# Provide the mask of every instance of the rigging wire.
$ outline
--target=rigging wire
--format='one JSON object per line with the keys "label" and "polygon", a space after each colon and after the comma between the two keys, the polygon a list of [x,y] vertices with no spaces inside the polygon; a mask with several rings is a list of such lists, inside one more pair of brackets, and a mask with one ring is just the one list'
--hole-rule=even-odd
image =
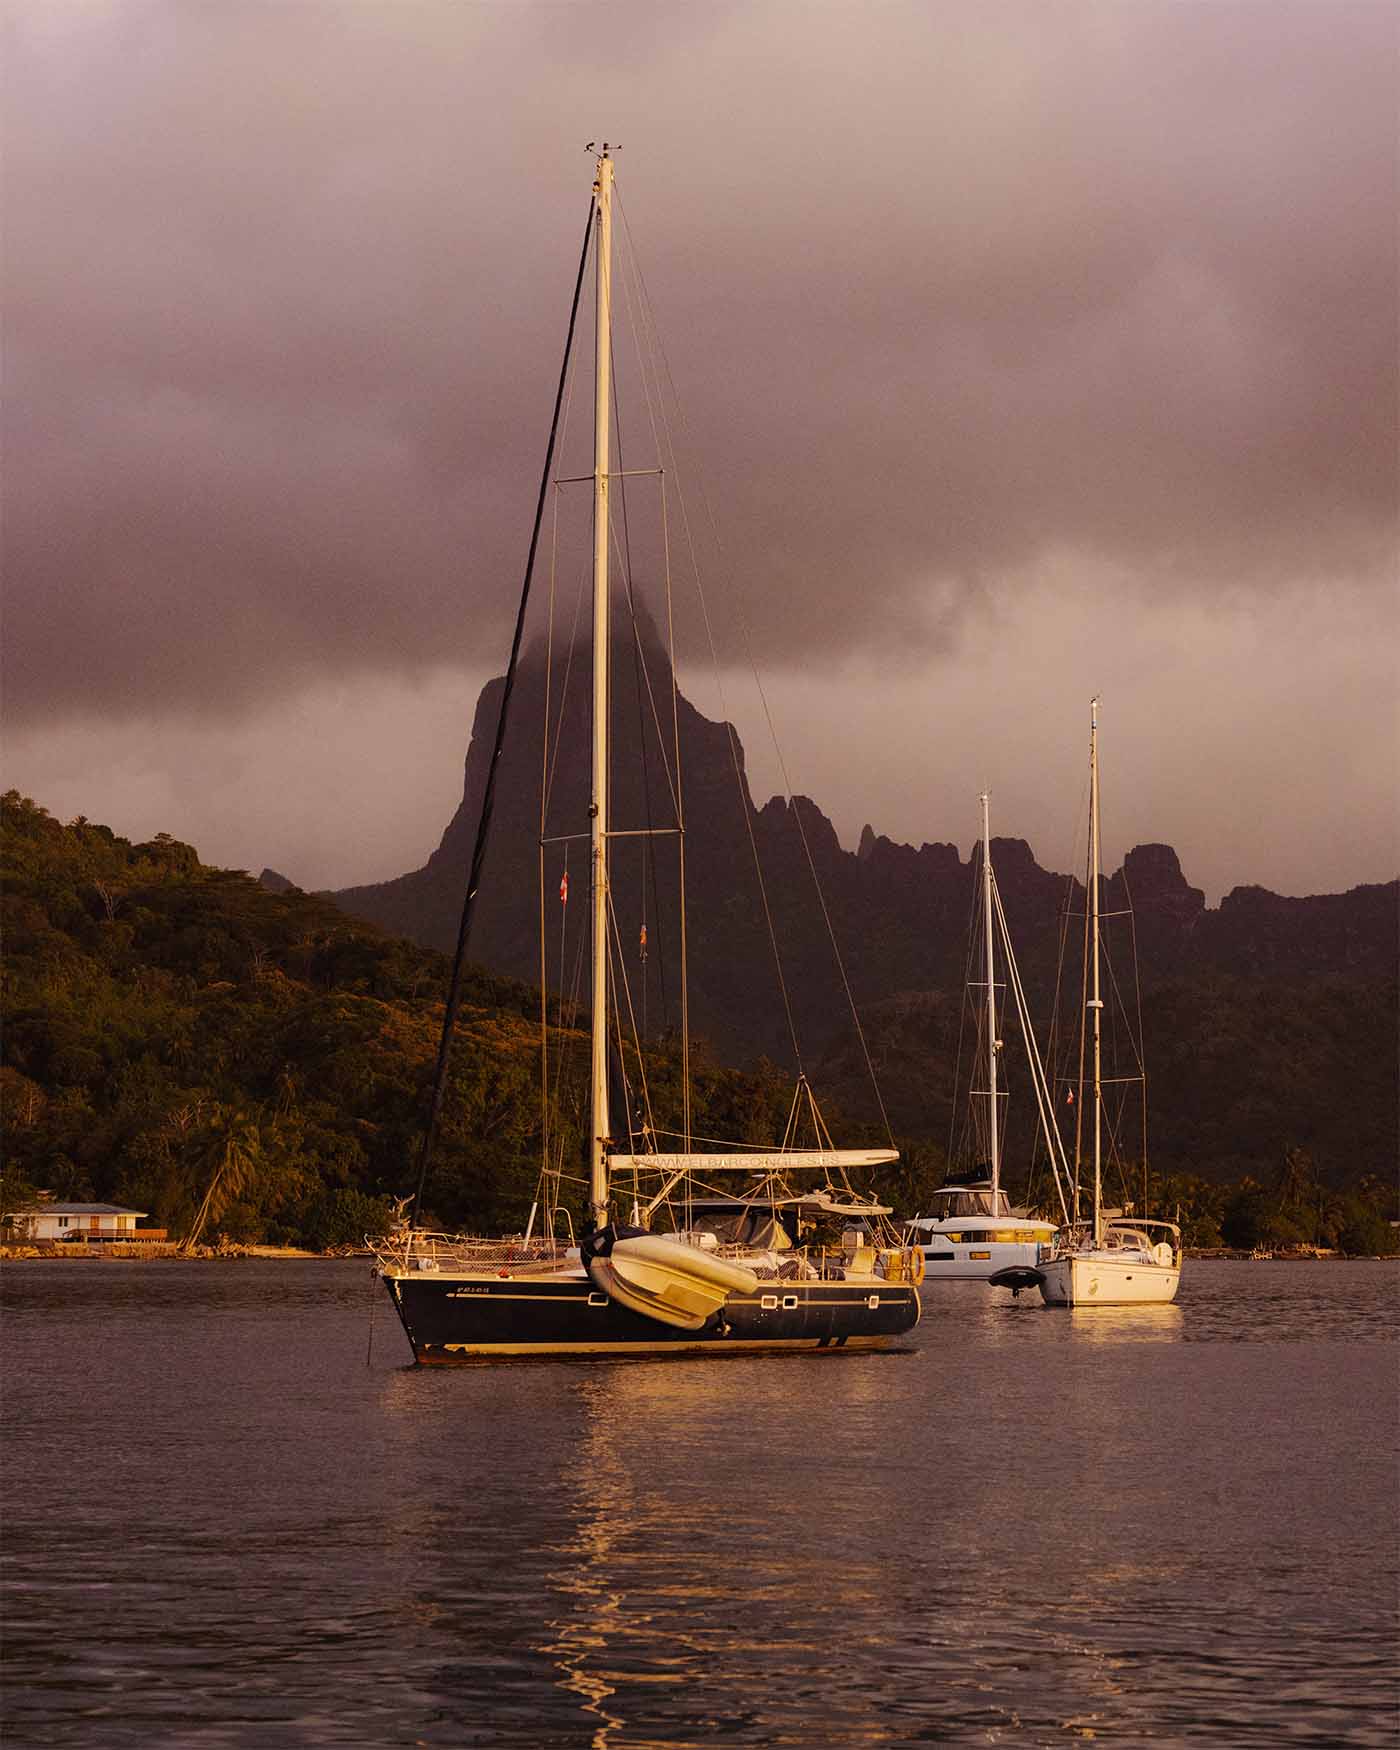
{"label": "rigging wire", "polygon": [[1149,1210],[1149,1180],[1147,1078],[1142,1013],[1141,964],[1137,945],[1136,920],[1127,873],[1125,859],[1121,874],[1129,922],[1129,932],[1134,984],[1135,1012],[1135,1042],[1141,1077],[1140,1138],[1142,1161],[1143,1214]]}
{"label": "rigging wire", "polygon": [[[730,597],[735,609],[751,671],[782,776],[788,809],[796,824],[858,1040],[885,1131],[893,1146],[893,1133],[861,1021],[799,808],[795,805],[792,784],[767,697],[754,657],[750,630],[739,592],[731,587]],[[696,578],[697,589],[731,747],[731,757],[743,791],[741,771],[719,671],[718,657],[708,605],[699,583],[699,567],[689,520],[682,500],[682,517]],[[651,319],[652,342],[667,380],[682,425],[686,424],[666,353],[656,329],[652,305],[632,240],[626,212],[618,203],[644,308]],[[749,834],[799,1073],[803,1073],[799,1047],[751,822]],[[698,486],[709,529],[731,583],[736,573],[721,536],[709,497],[702,478]],[[663,412],[662,420],[672,466],[680,477],[674,444]]]}
{"label": "rigging wire", "polygon": [[993,875],[992,890],[996,918],[1004,948],[1008,980],[1016,1007],[1041,1128],[1063,1217],[1067,1224],[1069,1216],[1060,1170],[1064,1160],[1064,1151],[1054,1113],[1053,1099],[1043,1063],[1037,1047],[1022,979],[1011,947],[1010,934],[999,888]]}
{"label": "rigging wire", "polygon": [[690,1059],[688,963],[688,931],[686,909],[686,845],[679,715],[679,694],[677,677],[667,495],[667,479],[661,476],[661,514],[667,615],[668,658],[670,666],[673,744],[676,750],[675,803],[678,828],[678,887],[679,891],[682,1115],[684,1133],[688,1139],[691,1130],[692,1102]]}
{"label": "rigging wire", "polygon": [[[786,977],[754,830],[752,804],[748,798],[738,744],[719,667],[718,652],[708,602],[701,583],[701,571],[695,539],[683,494],[679,499],[681,521],[711,657],[714,680],[719,699],[731,761],[741,802],[764,918],[798,1075],[805,1073]],[[644,393],[659,455],[679,482],[681,475],[673,437],[661,391],[660,372],[663,368],[678,412],[680,405],[669,363],[662,345],[624,207],[619,203],[627,246],[626,256],[638,281],[638,310],[648,329],[648,338],[659,363],[654,402],[643,371]],[[715,521],[701,482],[700,488],[713,530]],[[641,322],[637,323],[639,349]]]}
{"label": "rigging wire", "polygon": [[[624,998],[638,1061],[638,1080],[640,1091],[643,1135],[655,1135],[655,1129],[645,1057],[637,1025],[630,980],[627,975],[625,954],[617,917],[610,892],[608,898],[608,909],[610,929],[610,955],[615,955],[614,990],[620,990]],[[616,1015],[619,1056],[623,1054],[622,1005],[618,1003]],[[629,1102],[629,1141],[635,1141],[632,1125],[632,1110]]]}
{"label": "rigging wire", "polygon": [[591,244],[596,197],[591,198],[574,290],[561,369],[509,660],[499,709],[494,743],[486,778],[473,853],[459,927],[427,1121],[420,1152],[418,1177],[409,1216],[411,1226],[417,1222],[442,1106],[450,1060],[452,1037],[461,998],[462,975],[493,812],[495,791],[522,639],[561,411],[567,383],[578,309]]}
{"label": "rigging wire", "polygon": [[[642,750],[642,791],[649,836],[653,830],[646,722],[642,709],[642,690],[645,690],[678,830],[685,833],[681,807],[681,732],[676,712],[672,709],[672,753],[669,757],[642,639],[632,563],[632,537],[627,506],[627,473],[624,466],[617,367],[613,370],[614,429],[618,435],[618,464],[621,474],[620,494],[623,552],[623,578],[627,587],[627,605],[632,621],[632,661],[637,697],[637,734]],[[621,286],[639,362],[639,372],[655,442],[656,424],[651,412],[639,321],[635,312],[635,297],[627,277],[628,251],[624,250]],[[656,851],[645,841],[642,845],[642,929],[646,929],[646,891],[650,874],[653,915],[659,922],[663,907],[656,877]],[[672,594],[670,590],[670,538],[665,507],[665,472],[658,467],[662,492],[662,553],[668,626],[672,625]],[[670,1010],[665,961],[665,938],[659,935],[656,944],[656,968],[662,1001],[662,1027],[669,1025]],[[642,974],[642,1033],[646,1033],[646,1000],[648,996],[648,974]],[[672,679],[672,707],[676,688],[676,653],[673,638],[669,672]],[[684,862],[679,876],[684,902]],[[658,445],[658,461],[663,459]]]}
{"label": "rigging wire", "polygon": [[[553,705],[558,579],[558,552],[561,484],[556,477],[551,506],[551,543],[548,599],[545,620],[545,686],[541,764],[539,873],[541,970],[541,1164],[537,1198],[545,1210],[551,1234],[557,1224],[565,1142],[562,1122],[556,1151],[551,1139],[551,1114],[562,1111],[562,1078],[567,1048],[562,1039],[554,1079],[554,1098],[550,1098],[549,1056],[547,935],[545,920],[548,896],[546,833],[562,739],[584,595],[586,568],[580,566],[574,594],[573,620],[565,654],[563,678],[559,689],[558,726],[554,728]],[[558,1028],[563,1036],[566,1007],[571,1001],[576,1014],[582,959],[582,937],[576,956],[572,991],[566,981],[568,840],[561,850]],[[559,441],[560,448],[567,439],[577,379],[576,354],[570,364]]]}
{"label": "rigging wire", "polygon": [[[961,1098],[961,1069],[970,1003],[968,996],[976,947],[974,933],[979,910],[975,881],[969,902],[969,914],[963,937],[966,944],[962,996],[959,1006],[959,1025],[955,1056],[952,1101],[950,1105],[946,1166],[950,1167],[957,1155],[968,1147],[970,1140],[970,1122]],[[978,1035],[975,1028],[970,1053],[974,1062]],[[972,1074],[969,1070],[969,1105]]]}
{"label": "rigging wire", "polygon": [[[547,1231],[553,1236],[554,1227],[550,1177],[552,1155],[549,1056],[548,1001],[548,939],[546,927],[546,831],[548,804],[549,737],[553,660],[553,633],[557,578],[559,494],[557,483],[551,501],[551,528],[547,602],[544,678],[544,727],[542,736],[538,860],[538,912],[540,1027],[541,1166],[536,1201],[544,1205]],[[566,395],[565,430],[572,399],[572,380]],[[564,848],[565,873],[561,891],[567,894],[567,844]],[[561,941],[560,974],[563,978],[563,950]]]}
{"label": "rigging wire", "polygon": [[[617,371],[611,373],[615,435],[620,481],[619,502],[622,527],[619,554],[632,632],[632,651],[637,710],[643,799],[646,828],[642,846],[641,905],[641,925],[645,931],[648,871],[652,884],[653,916],[659,919],[660,911],[655,854],[650,842],[655,831],[653,815],[644,697],[650,705],[663,767],[674,805],[675,793],[649,671],[643,651],[633,576],[630,532]],[[658,931],[658,966],[664,1021],[667,1014],[664,953]],[[646,1032],[645,1019],[647,977],[643,970],[643,1036]],[[673,756],[679,765],[679,747]],[[626,303],[626,283],[624,274],[623,289]]]}
{"label": "rigging wire", "polygon": [[1098,895],[1091,899],[1091,883],[1097,883],[1098,873],[1094,865],[1092,829],[1086,836],[1084,893],[1085,897],[1081,984],[1075,1129],[1075,1158],[1074,1219],[1077,1224],[1080,1218],[1080,1190],[1083,1167],[1083,1138],[1085,1059],[1087,1047],[1089,974],[1091,946],[1092,914]]}
{"label": "rigging wire", "polygon": [[[618,209],[622,219],[625,248],[620,252],[624,301],[629,313],[640,381],[655,451],[659,462],[664,590],[667,618],[667,655],[670,668],[672,735],[675,763],[673,801],[679,834],[678,851],[679,921],[680,935],[681,1081],[684,1134],[690,1135],[692,1103],[690,1056],[686,850],[673,587],[671,556],[668,479],[664,465],[667,452],[657,423],[657,409],[661,402],[659,378],[654,387],[642,341],[643,329],[648,326],[649,305],[627,217],[619,196]],[[634,295],[628,280],[629,267],[636,277],[638,289]],[[655,337],[655,321],[650,322],[650,332]],[[651,372],[656,373],[655,354]],[[674,462],[674,445],[669,448]]]}
{"label": "rigging wire", "polygon": [[[581,995],[585,955],[586,931],[577,931],[572,978],[566,985],[563,976],[566,923],[561,918],[561,986],[559,996],[559,1029],[562,1037],[556,1055],[554,1095],[555,1108],[562,1111],[565,1066],[570,1054],[576,1061],[582,1054],[577,1029],[582,1000]],[[566,1141],[561,1125],[556,1147],[553,1169],[556,1186],[566,1178],[572,1183],[586,1183],[581,1176],[563,1174],[563,1166]],[[579,1106],[576,1098],[574,1109],[578,1114]]]}

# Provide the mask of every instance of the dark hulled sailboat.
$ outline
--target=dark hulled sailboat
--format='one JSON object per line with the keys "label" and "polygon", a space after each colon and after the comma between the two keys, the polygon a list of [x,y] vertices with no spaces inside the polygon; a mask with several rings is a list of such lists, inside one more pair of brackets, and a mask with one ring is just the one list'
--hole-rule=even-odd
{"label": "dark hulled sailboat", "polygon": [[[682,1153],[623,1152],[612,1139],[609,1090],[610,920],[608,549],[616,534],[610,514],[610,442],[613,162],[606,144],[598,159],[589,222],[596,271],[592,607],[592,768],[590,808],[591,980],[589,1202],[590,1231],[580,1247],[533,1233],[493,1240],[426,1232],[413,1220],[376,1247],[380,1272],[420,1364],[451,1364],[497,1357],[851,1348],[886,1344],[912,1328],[919,1316],[920,1251],[903,1245],[887,1222],[891,1209],[854,1189],[848,1174],[895,1161],[894,1149],[838,1150],[831,1146],[805,1080],[793,1107],[806,1100],[820,1146],[745,1152],[693,1152],[686,1134]],[[456,997],[449,998],[434,1109],[439,1101]],[[627,1186],[628,1223],[617,1221],[615,1187]],[[481,833],[467,899],[479,875]],[[468,911],[459,941],[458,963],[466,940]]]}

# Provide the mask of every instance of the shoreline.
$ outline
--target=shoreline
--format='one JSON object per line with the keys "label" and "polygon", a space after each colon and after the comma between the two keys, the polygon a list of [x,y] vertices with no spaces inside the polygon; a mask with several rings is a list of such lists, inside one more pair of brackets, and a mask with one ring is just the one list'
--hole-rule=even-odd
{"label": "shoreline", "polygon": [[100,1242],[95,1244],[17,1245],[0,1246],[0,1262],[38,1261],[86,1262],[107,1260],[119,1262],[169,1261],[223,1263],[249,1260],[334,1262],[373,1256],[367,1248],[319,1252],[300,1248],[263,1245],[232,1245],[219,1248],[198,1246],[186,1252],[177,1245],[160,1242],[155,1244]]}
{"label": "shoreline", "polygon": [[[37,1261],[180,1262],[229,1263],[249,1260],[277,1262],[343,1262],[352,1259],[372,1259],[374,1254],[368,1247],[319,1252],[300,1248],[265,1245],[229,1245],[221,1248],[198,1246],[187,1252],[173,1244],[159,1243],[149,1245],[115,1242],[92,1244],[12,1245],[0,1246],[0,1263]],[[1352,1256],[1332,1251],[1313,1251],[1266,1253],[1216,1248],[1195,1250],[1187,1248],[1183,1257],[1192,1262],[1267,1262],[1306,1263],[1400,1262],[1400,1254],[1363,1254]]]}

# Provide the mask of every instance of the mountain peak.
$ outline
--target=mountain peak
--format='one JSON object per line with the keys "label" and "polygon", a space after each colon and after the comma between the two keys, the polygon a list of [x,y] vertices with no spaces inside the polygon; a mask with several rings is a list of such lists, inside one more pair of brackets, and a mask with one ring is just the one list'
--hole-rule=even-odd
{"label": "mountain peak", "polygon": [[[903,990],[956,992],[964,979],[968,917],[979,850],[967,862],[950,843],[900,844],[864,824],[855,851],[844,851],[833,823],[811,797],[776,795],[756,806],[744,780],[742,749],[728,726],[705,717],[679,697],[691,1023],[734,1061],[791,1058],[788,1002],[807,1057],[847,1015],[847,989],[862,1006]],[[563,871],[578,880],[589,793],[590,700],[587,676],[554,649],[549,699],[553,730],[548,824],[541,833],[541,745],[546,693],[543,644],[536,642],[522,674],[497,784],[493,829],[470,952],[493,970],[539,979],[539,874],[542,836],[546,901],[554,900],[553,929],[576,930],[578,907],[560,919],[557,896]],[[1394,934],[1382,889],[1372,905],[1340,899],[1282,903],[1256,890],[1239,889],[1219,911],[1209,912],[1170,845],[1135,845],[1109,885],[1131,891],[1144,978],[1206,969],[1261,968],[1270,976],[1383,961]],[[622,940],[634,943],[644,922],[651,948],[647,962],[629,972],[654,1026],[674,1024],[679,943],[679,863],[667,709],[658,727],[647,697],[670,691],[670,667],[654,631],[624,627],[635,662],[619,638],[614,670],[613,906]],[[427,866],[393,881],[340,894],[344,907],[426,944],[451,950],[456,935],[503,681],[488,681],[477,708],[461,804]],[[1079,884],[1040,867],[1027,840],[994,838],[993,859],[1019,961],[1030,983],[1052,989],[1065,902],[1083,904]],[[776,948],[788,1000],[772,975]],[[822,906],[813,897],[812,872],[819,878]],[[831,953],[837,938],[845,974]]]}

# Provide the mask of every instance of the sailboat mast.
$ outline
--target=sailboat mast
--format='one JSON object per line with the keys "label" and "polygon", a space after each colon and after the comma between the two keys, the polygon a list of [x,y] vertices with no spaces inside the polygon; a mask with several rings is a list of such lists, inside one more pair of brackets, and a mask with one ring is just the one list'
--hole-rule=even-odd
{"label": "sailboat mast", "polygon": [[611,209],[613,166],[606,143],[598,162],[595,190],[597,206],[593,604],[593,644],[591,844],[592,957],[590,1213],[597,1228],[608,1220],[608,1162],[609,1111],[607,1041],[608,1003],[608,802],[609,604],[608,589],[611,320]]}
{"label": "sailboat mast", "polygon": [[997,1036],[993,926],[993,889],[990,856],[989,794],[983,793],[980,798],[982,811],[982,879],[983,885],[986,992],[987,1067],[990,1163],[991,1179],[991,1208],[994,1215],[999,1211],[1000,1151],[998,1115]]}
{"label": "sailboat mast", "polygon": [[1096,696],[1091,702],[1090,780],[1090,873],[1089,890],[1091,958],[1091,995],[1089,1006],[1092,1016],[1093,1118],[1094,1193],[1093,1206],[1093,1243],[1096,1248],[1101,1242],[1101,1146],[1102,1124],[1101,1023],[1103,1005],[1100,992],[1100,881],[1101,859],[1097,749],[1097,712],[1099,701]]}

